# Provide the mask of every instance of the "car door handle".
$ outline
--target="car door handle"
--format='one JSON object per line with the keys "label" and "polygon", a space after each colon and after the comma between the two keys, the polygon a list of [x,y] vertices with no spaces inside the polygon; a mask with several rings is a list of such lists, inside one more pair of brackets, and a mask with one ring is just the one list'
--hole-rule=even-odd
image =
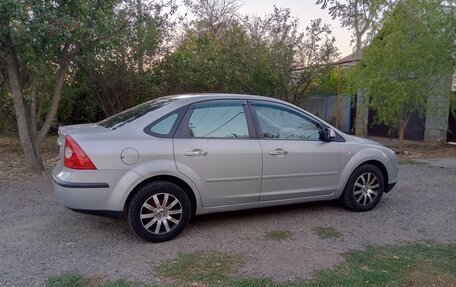
{"label": "car door handle", "polygon": [[208,153],[200,149],[195,149],[191,151],[188,151],[184,152],[184,155],[187,156],[206,156]]}
{"label": "car door handle", "polygon": [[280,148],[279,148],[275,149],[275,150],[268,153],[270,155],[287,155],[288,153],[288,152]]}

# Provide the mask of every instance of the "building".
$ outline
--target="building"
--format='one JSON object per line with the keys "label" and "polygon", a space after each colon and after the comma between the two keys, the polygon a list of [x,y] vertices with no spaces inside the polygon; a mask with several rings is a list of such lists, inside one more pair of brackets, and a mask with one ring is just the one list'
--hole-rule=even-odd
{"label": "building", "polygon": [[[414,140],[430,142],[456,142],[456,120],[450,110],[449,94],[456,91],[456,77],[449,76],[439,80],[436,86],[430,94],[428,100],[428,105],[427,114],[423,117],[417,113],[412,116],[404,132],[404,138],[410,140]],[[354,130],[357,135],[368,135],[386,137],[397,137],[397,132],[390,133],[390,127],[382,124],[375,124],[375,111],[369,109],[364,95],[366,91],[359,87],[354,97],[352,113],[356,115],[354,122]],[[339,65],[347,67],[354,67],[361,60],[354,53],[339,60],[335,65]]]}

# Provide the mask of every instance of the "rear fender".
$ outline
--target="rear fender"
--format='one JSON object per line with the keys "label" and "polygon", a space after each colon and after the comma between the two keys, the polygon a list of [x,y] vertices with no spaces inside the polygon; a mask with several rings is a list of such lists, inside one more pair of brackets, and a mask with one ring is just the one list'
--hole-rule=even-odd
{"label": "rear fender", "polygon": [[127,198],[134,189],[137,186],[143,181],[156,176],[170,176],[175,177],[185,182],[192,190],[195,196],[197,203],[197,210],[199,209],[201,200],[199,192],[195,184],[188,178],[179,173],[176,169],[174,161],[166,160],[158,160],[145,163],[136,167],[127,173],[125,175],[119,182],[114,191],[110,201],[111,203],[117,202],[119,206],[114,210],[121,210],[124,208]]}

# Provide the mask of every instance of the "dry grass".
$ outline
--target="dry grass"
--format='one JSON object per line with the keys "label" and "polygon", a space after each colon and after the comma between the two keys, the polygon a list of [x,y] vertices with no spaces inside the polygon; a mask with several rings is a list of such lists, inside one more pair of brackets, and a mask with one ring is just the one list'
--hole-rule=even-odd
{"label": "dry grass", "polygon": [[[405,161],[410,160],[421,158],[428,158],[451,157],[456,157],[456,146],[443,143],[427,143],[415,141],[409,141],[405,140],[404,143],[404,150],[406,154],[398,154],[398,158]],[[399,143],[397,139],[384,138],[380,137],[369,137],[369,139],[379,142],[397,152],[399,149]]]}
{"label": "dry grass", "polygon": [[[0,182],[20,177],[23,178],[33,178],[37,175],[27,170],[25,164],[25,159],[19,142],[17,138],[7,137],[0,137]],[[56,136],[49,136],[44,141],[42,145],[44,165],[46,170],[50,170],[58,160],[58,147],[56,141]]]}

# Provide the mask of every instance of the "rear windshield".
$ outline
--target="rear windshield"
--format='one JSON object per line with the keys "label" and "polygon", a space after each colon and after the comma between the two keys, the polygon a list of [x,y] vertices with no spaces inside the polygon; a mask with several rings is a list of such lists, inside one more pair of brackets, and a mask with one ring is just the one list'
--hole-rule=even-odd
{"label": "rear windshield", "polygon": [[170,103],[176,99],[173,97],[162,97],[138,105],[129,109],[114,115],[103,120],[98,123],[100,126],[114,130],[141,117],[150,112],[158,109]]}

